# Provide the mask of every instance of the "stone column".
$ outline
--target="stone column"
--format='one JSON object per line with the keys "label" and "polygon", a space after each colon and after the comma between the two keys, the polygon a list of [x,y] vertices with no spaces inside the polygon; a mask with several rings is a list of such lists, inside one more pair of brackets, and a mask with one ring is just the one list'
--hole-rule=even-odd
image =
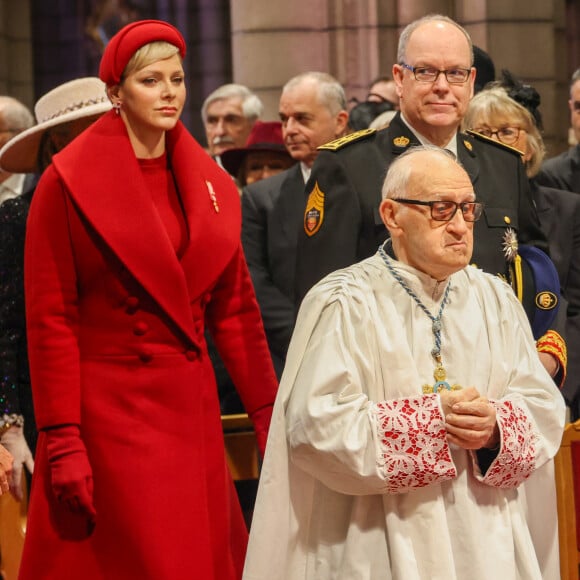
{"label": "stone column", "polygon": [[349,97],[365,98],[368,83],[379,74],[389,73],[396,48],[395,35],[395,0],[361,0],[354,2],[343,0],[296,0],[290,3],[282,3],[265,0],[231,0],[233,79],[250,87],[263,99],[266,108],[265,119],[276,119],[281,88],[290,77],[305,71],[316,70],[330,73],[342,83]]}

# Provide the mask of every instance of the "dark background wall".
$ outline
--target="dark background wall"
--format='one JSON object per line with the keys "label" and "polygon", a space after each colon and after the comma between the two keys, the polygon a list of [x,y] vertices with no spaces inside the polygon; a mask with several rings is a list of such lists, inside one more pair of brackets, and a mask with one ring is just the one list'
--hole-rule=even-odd
{"label": "dark background wall", "polygon": [[41,0],[30,0],[30,14],[34,99],[56,86],[73,78],[98,75],[98,67],[104,44],[120,27],[133,20],[151,18],[165,20],[176,26],[185,37],[188,49],[185,64],[188,81],[188,100],[183,120],[197,138],[203,141],[203,131],[199,113],[204,97],[216,87],[232,79],[230,36],[229,7],[228,0]]}

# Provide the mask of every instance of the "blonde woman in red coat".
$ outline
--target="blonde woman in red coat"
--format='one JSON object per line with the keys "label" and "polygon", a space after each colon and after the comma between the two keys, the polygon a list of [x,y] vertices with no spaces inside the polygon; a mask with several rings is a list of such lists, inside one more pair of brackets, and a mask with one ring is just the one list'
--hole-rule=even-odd
{"label": "blonde woman in red coat", "polygon": [[248,536],[226,464],[215,380],[204,340],[204,327],[208,326],[254,424],[263,451],[277,385],[240,242],[240,205],[237,191],[230,177],[209,158],[179,121],[186,94],[182,61],[186,47],[178,30],[163,21],[138,21],[123,28],[107,45],[99,71],[114,107],[57,155],[43,175],[32,203],[27,227],[25,281],[30,363],[36,416],[40,432],[20,579],[123,580],[239,579]]}

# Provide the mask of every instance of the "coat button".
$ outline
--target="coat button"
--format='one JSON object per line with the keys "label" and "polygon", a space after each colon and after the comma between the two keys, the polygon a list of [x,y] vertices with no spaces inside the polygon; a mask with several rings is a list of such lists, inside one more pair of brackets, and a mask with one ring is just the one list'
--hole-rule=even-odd
{"label": "coat button", "polygon": [[144,322],[138,322],[134,325],[133,329],[133,333],[138,336],[142,336],[146,334],[149,330],[149,326]]}
{"label": "coat button", "polygon": [[136,312],[138,308],[139,304],[139,300],[137,297],[133,296],[128,296],[125,301],[125,305],[127,313],[132,314]]}
{"label": "coat button", "polygon": [[192,350],[187,350],[185,354],[187,360],[192,362],[198,360],[199,356],[199,354],[197,350],[191,349]]}
{"label": "coat button", "polygon": [[153,359],[153,355],[152,353],[147,351],[142,351],[138,356],[141,362],[145,363],[149,363]]}

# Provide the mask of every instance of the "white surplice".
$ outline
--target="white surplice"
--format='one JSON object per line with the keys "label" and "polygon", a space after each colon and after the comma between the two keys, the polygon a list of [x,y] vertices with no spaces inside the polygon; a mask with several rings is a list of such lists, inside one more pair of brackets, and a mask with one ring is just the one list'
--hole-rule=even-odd
{"label": "white surplice", "polygon": [[[559,577],[557,557],[557,519],[551,464],[563,434],[564,400],[540,362],[525,313],[507,283],[470,266],[450,277],[449,299],[442,316],[441,352],[449,383],[475,387],[495,405],[502,443],[489,468],[480,468],[478,454],[447,444],[439,395],[422,393],[423,384],[433,384],[432,322],[394,278],[378,254],[360,263],[330,275],[312,288],[301,307],[276,402],[253,520],[244,575],[244,580],[554,580]],[[392,261],[397,271],[434,316],[438,313],[445,286],[404,264]],[[531,497],[544,499],[542,518],[525,502],[524,488]]]}

